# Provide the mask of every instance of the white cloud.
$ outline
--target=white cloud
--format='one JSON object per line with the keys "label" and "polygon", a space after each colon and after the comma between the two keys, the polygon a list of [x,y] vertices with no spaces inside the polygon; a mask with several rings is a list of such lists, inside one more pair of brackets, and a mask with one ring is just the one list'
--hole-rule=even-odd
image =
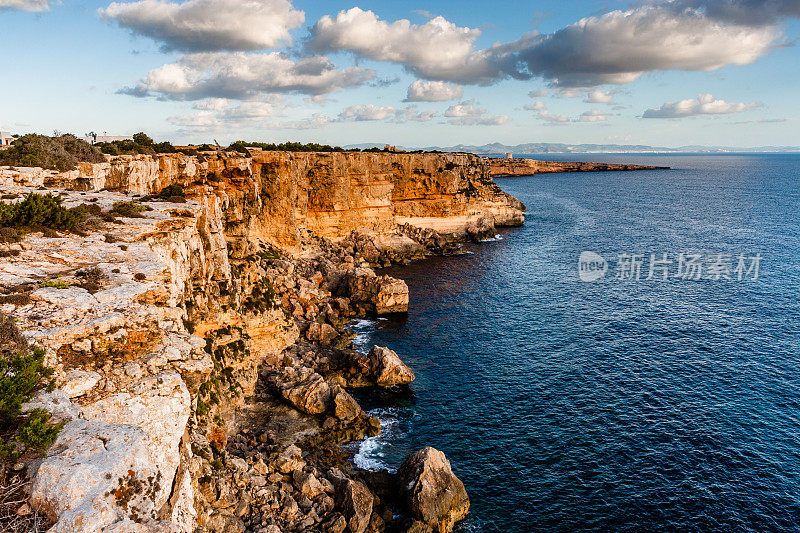
{"label": "white cloud", "polygon": [[672,9],[669,4],[649,5],[626,11],[614,11],[598,17],[587,17],[554,33],[534,38],[520,49],[519,58],[530,73],[552,80],[560,86],[573,87],[629,83],[648,71],[667,70],[711,71],[730,64],[748,64],[767,53],[780,34],[774,26],[755,26],[735,24],[707,17],[702,11],[692,9],[678,10]]}
{"label": "white cloud", "polygon": [[286,111],[291,105],[281,95],[267,95],[259,100],[234,103],[222,98],[214,98],[195,103],[193,107],[196,111],[190,114],[170,116],[166,119],[172,124],[180,127],[183,132],[229,132],[233,129],[269,130],[280,129],[295,129],[300,130],[322,128],[331,122],[329,117],[315,113],[309,117],[295,120],[278,120],[277,118],[285,115]]}
{"label": "white cloud", "polygon": [[325,15],[312,27],[309,47],[321,51],[349,51],[361,57],[401,64],[414,74],[425,79],[474,83],[489,83],[500,76],[499,69],[490,63],[488,54],[484,52],[476,53],[472,44],[481,34],[479,29],[459,27],[440,16],[435,17],[423,24],[413,24],[404,18],[391,23],[380,20],[374,12],[354,7],[347,11],[341,11],[334,17]]}
{"label": "white cloud", "polygon": [[120,92],[137,96],[156,96],[162,99],[183,100],[195,100],[213,97],[239,99],[252,99],[266,93],[298,93],[312,95],[326,94],[341,88],[359,86],[373,78],[374,71],[356,67],[337,69],[328,58],[319,56],[305,58],[296,62],[277,52],[261,54],[229,53],[218,52],[214,53],[188,54],[175,63],[167,64],[151,71],[135,86]]}
{"label": "white cloud", "polygon": [[540,90],[529,91],[528,95],[529,97],[534,98],[539,98],[548,96],[549,92],[548,90],[542,89]]}
{"label": "white cloud", "polygon": [[532,104],[525,104],[524,109],[535,112],[538,119],[551,124],[563,124],[569,122],[569,118],[565,115],[551,113],[544,102],[540,101],[537,101]]}
{"label": "white cloud", "polygon": [[608,114],[597,109],[593,109],[583,113],[578,117],[577,122],[603,122],[607,121]]}
{"label": "white cloud", "polygon": [[476,107],[474,99],[460,102],[451,106],[444,112],[444,116],[448,118],[448,123],[455,125],[500,125],[508,122],[512,119],[505,115],[489,115],[485,109]]}
{"label": "white cloud", "polygon": [[338,117],[340,121],[372,121],[383,120],[393,115],[395,110],[392,106],[376,106],[372,104],[357,104],[343,109],[340,113]]}
{"label": "white cloud", "polygon": [[525,104],[524,109],[532,111],[539,111],[547,109],[546,108],[546,104],[541,101],[537,101],[532,104]]}
{"label": "white cloud", "polygon": [[481,31],[477,29],[457,26],[442,17],[436,17],[423,24],[412,24],[406,19],[389,22],[380,20],[375,13],[355,8],[322,18],[313,26],[309,47],[319,50],[349,51],[360,57],[397,63],[422,79],[484,85],[509,77],[524,79],[542,77],[558,87],[587,89],[598,85],[629,83],[647,72],[673,70],[710,71],[732,64],[748,64],[767,53],[781,35],[777,26],[744,24],[707,16],[701,8],[674,9],[674,3],[646,5],[625,11],[614,11],[600,16],[584,18],[551,34],[531,32],[512,42],[494,45],[485,49],[475,49],[474,44]]}
{"label": "white cloud", "polygon": [[463,89],[459,86],[439,81],[429,81],[415,80],[409,87],[407,93],[406,101],[423,101],[430,102],[454,100],[462,97],[463,93]]}
{"label": "white cloud", "polygon": [[661,107],[648,109],[643,113],[643,118],[679,118],[703,115],[715,115],[739,113],[758,107],[761,104],[755,103],[738,103],[715,99],[711,94],[700,94],[697,99],[688,99],[677,102],[670,102],[664,103]]}
{"label": "white cloud", "polygon": [[41,12],[49,10],[53,0],[0,0],[0,12],[4,9],[11,9],[34,12]]}
{"label": "white cloud", "polygon": [[586,98],[584,101],[588,103],[599,103],[612,105],[614,102],[613,100],[614,96],[614,92],[605,92],[599,89],[597,89],[588,93]]}
{"label": "white cloud", "polygon": [[341,122],[352,121],[388,121],[398,123],[409,121],[426,122],[431,120],[438,115],[435,111],[418,111],[415,105],[406,106],[405,108],[396,108],[392,106],[376,106],[372,104],[357,104],[343,109],[338,116],[337,121]]}
{"label": "white cloud", "polygon": [[99,14],[104,18],[116,21],[119,26],[129,29],[132,33],[151,38],[161,43],[165,50],[177,50],[191,52],[216,51],[248,51],[274,48],[284,42],[291,43],[290,30],[300,26],[305,20],[304,12],[294,9],[289,0],[190,0],[180,3],[157,0],[141,0],[129,3],[111,3],[107,8],[99,10]]}

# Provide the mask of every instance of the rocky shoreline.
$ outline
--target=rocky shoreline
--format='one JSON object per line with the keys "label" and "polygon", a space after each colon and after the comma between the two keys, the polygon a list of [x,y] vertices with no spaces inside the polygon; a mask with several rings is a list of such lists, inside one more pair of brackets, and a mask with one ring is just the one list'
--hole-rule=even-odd
{"label": "rocky shoreline", "polygon": [[489,158],[490,174],[494,177],[505,177],[526,176],[543,173],[574,172],[613,171],[658,170],[669,169],[669,167],[625,164],[600,163],[588,162],[567,162],[549,161],[519,158]]}
{"label": "rocky shoreline", "polygon": [[[415,375],[389,348],[375,347],[366,355],[357,353],[346,325],[351,318],[406,311],[409,295],[404,281],[376,274],[372,269],[454,251],[464,239],[478,240],[494,234],[496,226],[522,224],[525,207],[491,182],[488,165],[478,157],[461,154],[344,154],[261,152],[249,155],[215,152],[201,155],[121,156],[68,173],[0,167],[0,186],[7,198],[51,190],[63,196],[65,206],[92,204],[97,224],[84,234],[30,234],[18,243],[0,244],[1,311],[15,319],[26,338],[45,349],[47,363],[56,369],[56,390],[39,395],[27,408],[44,407],[65,426],[45,459],[28,461],[30,508],[53,523],[51,531],[205,531],[274,533],[280,531],[448,531],[469,512],[469,497],[442,452],[427,447],[411,456],[395,475],[358,470],[339,445],[378,433],[380,422],[366,414],[347,390],[364,387],[405,388]],[[172,185],[183,187],[187,200],[144,197]],[[142,213],[130,218],[110,216],[116,205],[133,202]]]}

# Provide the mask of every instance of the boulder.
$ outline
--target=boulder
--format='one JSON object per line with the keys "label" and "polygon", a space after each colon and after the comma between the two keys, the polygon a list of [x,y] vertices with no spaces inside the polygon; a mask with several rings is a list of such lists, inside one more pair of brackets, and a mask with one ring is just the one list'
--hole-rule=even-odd
{"label": "boulder", "polygon": [[363,533],[367,528],[369,524],[374,501],[374,496],[364,484],[358,481],[347,479],[341,484],[340,493],[340,506],[344,513],[347,523],[348,528],[351,533]]}
{"label": "boulder", "polygon": [[319,414],[325,412],[331,404],[332,399],[330,386],[321,375],[306,367],[296,369],[292,368],[281,374],[273,376],[273,381],[282,397],[298,409],[308,414]]}
{"label": "boulder", "polygon": [[371,269],[357,268],[351,268],[347,273],[347,295],[353,304],[361,306],[378,314],[384,314],[406,312],[408,308],[409,296],[408,287],[404,281],[388,276],[377,276]]}
{"label": "boulder", "polygon": [[385,347],[374,346],[368,355],[371,368],[377,385],[383,387],[388,387],[402,385],[406,385],[415,379],[415,375],[411,368],[404,364],[396,352]]}
{"label": "boulder", "polygon": [[398,470],[398,476],[410,516],[415,523],[419,522],[423,524],[412,524],[417,530],[424,531],[424,526],[428,526],[436,533],[449,533],[457,522],[467,516],[470,504],[464,485],[453,473],[450,463],[442,452],[431,447],[426,447],[411,455]]}

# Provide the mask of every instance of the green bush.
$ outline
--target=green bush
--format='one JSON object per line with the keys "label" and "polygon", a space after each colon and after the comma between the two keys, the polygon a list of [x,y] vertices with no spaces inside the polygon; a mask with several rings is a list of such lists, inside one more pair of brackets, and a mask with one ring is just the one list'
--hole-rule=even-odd
{"label": "green bush", "polygon": [[252,147],[259,148],[266,151],[279,151],[302,152],[343,152],[347,150],[337,146],[324,145],[312,143],[287,142],[276,144],[272,143],[250,142],[240,140],[231,144],[228,148],[243,153],[247,153],[247,147]]}
{"label": "green bush", "polygon": [[110,213],[119,216],[129,218],[143,218],[142,213],[153,209],[136,201],[127,202],[123,201],[119,201],[114,203]]}
{"label": "green bush", "polygon": [[0,229],[6,228],[0,234],[4,241],[18,240],[21,236],[30,231],[38,229],[43,229],[67,231],[76,231],[87,218],[87,208],[83,206],[72,208],[66,208],[61,205],[63,199],[56,195],[49,194],[43,195],[31,193],[23,201],[14,203],[0,202]]}
{"label": "green bush", "polygon": [[143,154],[152,155],[160,153],[174,153],[178,151],[170,142],[165,142],[155,143],[152,138],[143,132],[140,132],[133,135],[131,140],[112,141],[107,143],[97,143],[97,147],[104,153],[110,155],[130,155]]}
{"label": "green bush", "polygon": [[52,137],[35,134],[29,134],[16,139],[10,148],[0,152],[0,165],[39,167],[61,171],[71,170],[77,167],[79,162],[101,162],[106,161],[100,150],[75,136],[68,134]]}
{"label": "green bush", "polygon": [[0,315],[0,335],[4,344],[10,339],[17,352],[11,354],[5,351],[0,352],[0,457],[14,458],[17,450],[11,441],[15,440],[25,448],[41,452],[54,443],[62,424],[49,424],[50,416],[44,409],[35,409],[23,415],[21,411],[22,404],[29,401],[39,389],[52,390],[52,369],[44,366],[44,351],[38,348],[30,349],[9,316]]}

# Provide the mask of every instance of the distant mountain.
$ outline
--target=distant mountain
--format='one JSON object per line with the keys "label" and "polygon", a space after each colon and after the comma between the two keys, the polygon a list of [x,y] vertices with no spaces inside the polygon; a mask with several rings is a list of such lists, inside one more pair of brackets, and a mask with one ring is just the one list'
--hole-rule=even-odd
{"label": "distant mountain", "polygon": [[507,145],[499,143],[492,143],[483,145],[467,145],[461,144],[448,147],[426,147],[425,150],[456,151],[480,154],[503,154],[507,153],[520,154],[553,153],[640,153],[663,152],[692,152],[713,153],[736,152],[800,152],[800,147],[794,146],[729,147],[725,146],[707,146],[691,145],[674,148],[666,147],[657,147],[646,145],[590,144],[540,143],[530,143],[514,145]]}

